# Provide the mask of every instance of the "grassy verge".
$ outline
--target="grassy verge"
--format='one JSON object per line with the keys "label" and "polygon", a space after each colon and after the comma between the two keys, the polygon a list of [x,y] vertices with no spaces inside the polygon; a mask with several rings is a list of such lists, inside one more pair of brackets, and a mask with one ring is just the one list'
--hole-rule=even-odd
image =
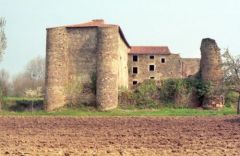
{"label": "grassy verge", "polygon": [[27,111],[21,112],[0,111],[0,116],[204,116],[225,115],[232,115],[236,114],[236,110],[232,108],[226,108],[219,110],[206,110],[198,109],[178,108],[171,108],[151,109],[133,109],[131,110],[117,109],[110,111],[98,111],[93,109],[89,109],[83,108],[85,109],[64,109],[53,112],[40,111],[28,112]]}
{"label": "grassy verge", "polygon": [[36,98],[22,97],[3,97],[3,100],[6,101],[14,101],[27,100],[43,100],[43,98]]}

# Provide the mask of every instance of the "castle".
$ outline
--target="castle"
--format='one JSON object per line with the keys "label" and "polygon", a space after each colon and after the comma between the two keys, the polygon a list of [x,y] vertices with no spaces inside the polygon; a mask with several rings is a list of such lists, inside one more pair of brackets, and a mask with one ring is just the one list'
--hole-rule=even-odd
{"label": "castle", "polygon": [[118,104],[118,92],[119,88],[130,88],[137,84],[147,79],[152,79],[159,80],[169,78],[184,78],[192,76],[199,72],[200,66],[200,59],[196,58],[182,58],[177,54],[172,53],[167,46],[130,46],[125,37],[119,25],[107,24],[102,20],[93,20],[83,24],[63,26],[51,28],[47,28],[46,67],[46,83],[45,104],[47,110],[52,110],[63,106],[74,97],[70,95],[66,88],[77,82],[83,86],[81,93],[77,93],[77,98],[79,103],[84,103],[90,105],[97,105],[100,110],[107,110],[116,108]]}

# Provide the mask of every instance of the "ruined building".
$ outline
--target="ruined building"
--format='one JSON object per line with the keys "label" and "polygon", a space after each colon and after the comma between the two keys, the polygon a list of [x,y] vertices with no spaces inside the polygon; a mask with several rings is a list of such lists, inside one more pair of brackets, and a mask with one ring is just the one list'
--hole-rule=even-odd
{"label": "ruined building", "polygon": [[[84,24],[64,26],[47,29],[46,66],[46,89],[45,102],[47,110],[51,110],[65,105],[71,97],[68,92],[69,86],[79,80],[83,87],[83,91],[78,96],[79,102],[89,104],[97,103],[100,109],[105,110],[115,108],[118,104],[118,88],[123,87],[128,88],[128,75],[127,58],[130,47],[126,40],[120,27],[116,25],[105,24],[103,20],[94,20]],[[96,84],[96,93],[90,88],[94,88]],[[93,82],[95,76],[97,82]]]}
{"label": "ruined building", "polygon": [[223,71],[221,67],[221,63],[222,65],[220,50],[215,41],[215,40],[208,38],[202,40],[201,47],[201,57],[200,68],[201,78],[204,82],[209,83],[210,81],[212,88],[212,90],[210,94],[205,96],[203,102],[203,107],[208,108],[219,108],[223,107],[224,103],[224,99],[222,93]]}
{"label": "ruined building", "polygon": [[181,58],[179,54],[175,54],[171,53],[168,47],[164,46],[132,46],[128,55],[129,78],[129,85],[130,87],[140,82],[140,83],[147,79],[162,80],[162,79],[173,78],[184,78],[192,76],[196,74],[199,70],[200,59],[196,58]]}
{"label": "ruined building", "polygon": [[[82,103],[90,105],[96,105],[102,110],[109,110],[117,107],[118,103],[118,89],[123,87],[126,88],[130,88],[134,85],[147,79],[152,79],[159,80],[169,78],[185,78],[196,74],[199,70],[200,59],[195,58],[189,59],[182,58],[177,54],[172,53],[167,46],[130,46],[125,37],[119,25],[107,24],[102,20],[94,20],[89,22],[81,24],[56,27],[47,29],[46,66],[46,82],[45,105],[47,110],[52,110],[63,106],[73,99],[77,99],[79,103]],[[82,92],[72,95],[72,89],[75,82],[80,83],[82,87]]]}

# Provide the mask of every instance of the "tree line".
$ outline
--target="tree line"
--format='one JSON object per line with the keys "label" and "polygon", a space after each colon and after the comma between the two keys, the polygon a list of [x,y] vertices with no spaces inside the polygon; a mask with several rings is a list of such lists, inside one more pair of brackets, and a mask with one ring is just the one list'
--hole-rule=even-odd
{"label": "tree line", "polygon": [[[43,91],[44,87],[45,69],[45,60],[44,58],[39,56],[39,57],[34,58],[28,62],[23,72],[19,73],[11,78],[10,77],[9,72],[4,69],[0,69],[0,96],[24,96],[25,92],[30,89],[34,90],[37,89],[39,90],[39,88]],[[2,17],[0,17],[0,58],[1,60],[5,52],[7,45],[7,39],[5,34],[5,30],[6,20]]]}
{"label": "tree line", "polygon": [[34,58],[28,62],[26,66],[23,71],[10,78],[9,72],[4,69],[1,69],[0,72],[0,83],[2,94],[2,96],[11,96],[24,97],[27,90],[32,89],[30,90],[35,90],[41,88],[41,90],[42,94],[44,89],[45,69],[45,58],[39,56],[35,58]]}

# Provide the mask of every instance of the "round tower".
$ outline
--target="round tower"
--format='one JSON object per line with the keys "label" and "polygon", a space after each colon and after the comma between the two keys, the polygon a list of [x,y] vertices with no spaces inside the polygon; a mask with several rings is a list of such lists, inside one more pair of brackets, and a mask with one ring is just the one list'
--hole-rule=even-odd
{"label": "round tower", "polygon": [[66,84],[68,80],[67,75],[67,61],[67,36],[65,28],[60,27],[58,28],[53,28],[47,29],[47,35],[46,56],[46,67],[45,86],[46,84],[45,93],[45,109],[49,111],[60,107],[65,105],[65,90]]}
{"label": "round tower", "polygon": [[98,27],[98,34],[97,65],[97,90],[96,99],[98,108],[102,110],[109,110],[117,107],[118,103],[118,66],[119,62],[118,55],[118,40],[119,30],[118,26],[106,26],[102,27]]}
{"label": "round tower", "polygon": [[223,71],[221,67],[222,62],[221,59],[220,49],[214,39],[206,38],[202,40],[201,47],[201,60],[200,64],[201,78],[203,82],[208,83],[210,82],[213,88],[211,89],[213,89],[210,95],[206,95],[204,98],[203,103],[203,107],[210,108],[216,108],[223,107],[224,101],[222,93],[223,73]]}

